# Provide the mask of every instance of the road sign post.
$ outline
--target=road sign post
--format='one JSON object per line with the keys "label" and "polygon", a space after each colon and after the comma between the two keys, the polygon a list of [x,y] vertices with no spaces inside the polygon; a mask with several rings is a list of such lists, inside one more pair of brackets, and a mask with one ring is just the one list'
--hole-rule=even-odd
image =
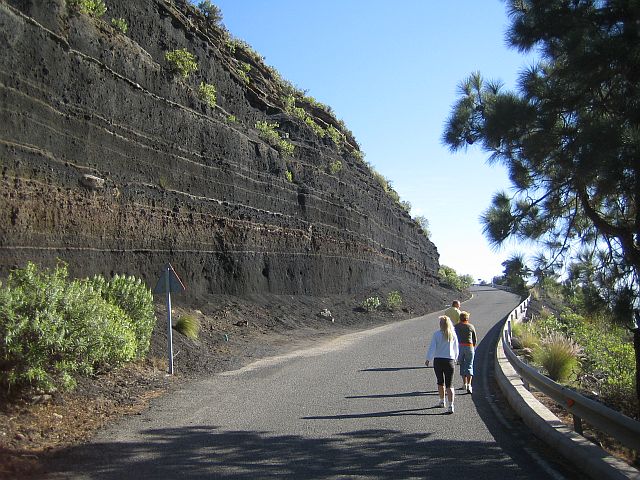
{"label": "road sign post", "polygon": [[166,293],[166,301],[168,321],[167,327],[168,357],[168,374],[174,375],[173,360],[172,331],[172,316],[171,293],[179,293],[184,291],[185,287],[173,268],[170,263],[167,263],[164,268],[163,272],[152,292],[157,294]]}

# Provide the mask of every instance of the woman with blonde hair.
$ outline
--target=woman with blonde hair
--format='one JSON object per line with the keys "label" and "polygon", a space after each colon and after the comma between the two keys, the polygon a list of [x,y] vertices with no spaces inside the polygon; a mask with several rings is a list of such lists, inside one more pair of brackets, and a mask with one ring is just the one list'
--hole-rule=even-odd
{"label": "woman with blonde hair", "polygon": [[[434,333],[427,351],[425,365],[433,364],[434,371],[436,376],[440,401],[439,406],[447,408],[447,413],[454,413],[454,391],[452,387],[452,381],[455,365],[459,352],[458,340],[452,323],[449,317],[444,315],[439,317],[439,330]],[[446,398],[445,400],[445,389],[446,387]]]}

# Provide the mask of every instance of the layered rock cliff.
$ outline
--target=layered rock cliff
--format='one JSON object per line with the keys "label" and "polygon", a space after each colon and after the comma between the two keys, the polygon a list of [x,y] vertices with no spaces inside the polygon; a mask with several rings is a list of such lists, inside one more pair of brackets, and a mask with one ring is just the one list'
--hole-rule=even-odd
{"label": "layered rock cliff", "polygon": [[[144,277],[151,285],[166,262],[170,261],[188,286],[190,294],[221,293],[331,294],[352,292],[389,281],[431,286],[437,283],[438,255],[434,245],[367,167],[350,132],[325,108],[296,93],[252,51],[185,3],[162,0],[106,0],[107,13],[98,19],[80,12],[63,0],[0,0],[0,260],[0,276],[30,260],[49,267],[60,257],[76,276],[124,272]],[[181,48],[195,55],[198,69],[186,79],[174,71],[164,54]],[[294,147],[291,154],[255,127],[260,122],[277,123],[278,138]],[[201,83],[215,86],[218,95],[215,104],[207,103],[198,92]],[[123,18],[129,28],[125,33],[111,25],[111,18]]]}

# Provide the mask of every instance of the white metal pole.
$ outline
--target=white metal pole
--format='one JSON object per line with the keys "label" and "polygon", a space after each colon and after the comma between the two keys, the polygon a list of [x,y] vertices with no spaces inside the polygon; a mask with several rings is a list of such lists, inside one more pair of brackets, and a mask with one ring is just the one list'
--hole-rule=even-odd
{"label": "white metal pole", "polygon": [[174,372],[173,365],[173,358],[172,335],[172,313],[170,289],[170,268],[167,264],[165,275],[165,286],[167,298],[168,325],[168,364],[169,368],[168,373],[172,376]]}

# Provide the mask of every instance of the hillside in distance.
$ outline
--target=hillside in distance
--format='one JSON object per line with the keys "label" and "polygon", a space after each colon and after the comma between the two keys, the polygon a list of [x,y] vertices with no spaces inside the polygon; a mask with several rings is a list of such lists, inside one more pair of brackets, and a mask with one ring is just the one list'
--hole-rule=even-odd
{"label": "hillside in distance", "polygon": [[[249,47],[185,2],[161,0],[108,0],[106,14],[96,17],[79,11],[63,0],[2,0],[0,8],[0,124],[0,277],[30,261],[52,267],[58,258],[66,262],[73,276],[124,273],[140,276],[152,287],[164,264],[170,261],[187,286],[190,299],[209,294],[335,295],[362,292],[372,288],[399,289],[405,296],[438,288],[438,250],[402,206],[391,187],[366,163],[352,134],[330,111],[287,83]],[[193,55],[198,69],[183,77],[166,53],[178,51]],[[215,102],[206,97],[207,85],[215,88]],[[111,21],[124,21],[126,32]]]}

